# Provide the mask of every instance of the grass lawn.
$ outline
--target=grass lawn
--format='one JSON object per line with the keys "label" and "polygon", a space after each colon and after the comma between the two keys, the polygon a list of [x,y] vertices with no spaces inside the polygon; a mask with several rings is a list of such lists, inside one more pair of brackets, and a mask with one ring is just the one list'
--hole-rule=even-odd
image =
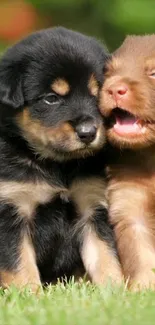
{"label": "grass lawn", "polygon": [[29,325],[33,324],[38,325],[53,325],[57,324],[64,325],[107,325],[105,324],[114,325],[128,324],[135,325],[155,325],[155,292],[148,291],[141,293],[132,293],[122,288],[113,288],[109,286],[108,288],[96,288],[89,284],[81,283],[83,284],[74,283],[73,281],[65,286],[62,283],[55,286],[51,286],[37,297],[30,293],[28,290],[20,293],[14,288],[0,292],[0,325]]}

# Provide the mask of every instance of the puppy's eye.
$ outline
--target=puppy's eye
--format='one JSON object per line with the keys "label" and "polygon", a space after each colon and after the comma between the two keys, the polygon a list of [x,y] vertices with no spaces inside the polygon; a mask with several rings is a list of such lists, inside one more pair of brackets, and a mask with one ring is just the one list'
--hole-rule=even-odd
{"label": "puppy's eye", "polygon": [[152,78],[155,78],[155,71],[152,71],[149,76]]}
{"label": "puppy's eye", "polygon": [[60,99],[56,94],[49,93],[51,94],[47,94],[43,99],[43,100],[46,104],[51,105],[58,103],[59,103]]}

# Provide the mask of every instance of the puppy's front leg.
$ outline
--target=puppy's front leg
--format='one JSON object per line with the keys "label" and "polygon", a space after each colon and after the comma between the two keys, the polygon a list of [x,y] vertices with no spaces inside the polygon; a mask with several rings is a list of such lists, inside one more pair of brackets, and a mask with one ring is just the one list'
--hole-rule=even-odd
{"label": "puppy's front leg", "polygon": [[11,270],[2,270],[0,273],[0,279],[3,287],[9,287],[10,285],[14,285],[19,288],[21,289],[27,286],[31,288],[32,292],[36,293],[41,285],[38,269],[35,260],[35,256],[34,251],[31,244],[30,245],[29,239],[25,236],[21,244],[21,251],[19,255],[19,259],[16,268]]}
{"label": "puppy's front leg", "polygon": [[19,288],[25,287],[26,285],[31,288],[33,292],[37,292],[38,289],[41,285],[38,269],[36,263],[34,250],[32,244],[28,235],[25,230],[25,225],[22,219],[20,220],[16,215],[13,208],[8,205],[1,205],[0,208],[0,264],[0,282],[3,287],[9,287],[10,285],[14,285]]}
{"label": "puppy's front leg", "polygon": [[110,215],[111,221],[114,226],[118,251],[126,280],[128,280],[129,286],[134,290],[149,288],[155,288],[155,251],[153,233],[153,228],[151,229],[152,216],[150,215],[149,208],[149,200],[147,190],[145,187],[138,184],[126,182],[125,181],[120,183],[114,182],[111,184],[109,192],[110,204]]}
{"label": "puppy's front leg", "polygon": [[104,181],[100,178],[91,177],[91,178],[80,181],[75,182],[72,187],[72,198],[76,204],[79,215],[79,221],[77,222],[77,226],[79,233],[81,245],[81,255],[86,271],[90,277],[93,283],[98,284],[106,284],[110,280],[114,283],[122,283],[122,273],[119,261],[116,253],[113,232],[108,223],[107,216],[107,212],[105,194],[105,186]]}
{"label": "puppy's front leg", "polygon": [[[87,272],[91,278],[93,283],[98,284],[107,284],[110,280],[113,284],[120,283],[123,279],[120,265],[117,257],[115,248],[111,245],[113,240],[111,236],[111,243],[109,242],[108,237],[108,232],[106,236],[106,239],[100,238],[93,225],[94,224],[87,224],[84,229],[82,245],[81,246],[81,254],[84,265]],[[105,225],[106,229],[108,227]]]}

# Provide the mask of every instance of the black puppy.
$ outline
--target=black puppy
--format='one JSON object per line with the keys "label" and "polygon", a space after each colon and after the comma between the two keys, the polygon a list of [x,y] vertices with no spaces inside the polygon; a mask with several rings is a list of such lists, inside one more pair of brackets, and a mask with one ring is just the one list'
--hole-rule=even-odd
{"label": "black puppy", "polygon": [[[34,291],[40,284],[40,277],[38,265],[43,278],[60,275],[62,271],[67,272],[67,262],[69,270],[73,269],[73,264],[80,263],[76,240],[80,242],[80,254],[86,270],[95,283],[101,283],[109,276],[116,280],[121,278],[121,273],[113,246],[112,232],[104,222],[104,216],[106,212],[105,187],[104,178],[100,177],[98,158],[82,159],[92,155],[103,147],[105,140],[103,122],[97,107],[97,99],[103,76],[103,66],[107,56],[104,49],[96,40],[62,28],[55,28],[41,31],[33,34],[8,50],[0,62],[0,239],[0,277],[2,286],[7,286],[12,283],[20,287],[28,283]],[[103,238],[100,238],[96,224],[97,218],[100,222]],[[69,213],[67,204],[61,207],[61,201],[67,201],[68,199],[72,202]],[[50,268],[46,275],[46,265],[49,260],[53,261]],[[68,261],[74,256],[73,261]],[[59,208],[61,215],[59,219]]]}

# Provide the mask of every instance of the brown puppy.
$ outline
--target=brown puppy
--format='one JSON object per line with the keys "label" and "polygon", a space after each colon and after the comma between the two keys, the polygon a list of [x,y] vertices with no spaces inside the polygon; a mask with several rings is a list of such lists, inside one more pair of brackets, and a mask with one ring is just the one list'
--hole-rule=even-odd
{"label": "brown puppy", "polygon": [[155,289],[155,275],[154,271],[155,267],[155,35],[149,36],[131,36],[127,37],[123,44],[114,54],[108,64],[106,74],[104,86],[101,92],[100,105],[101,111],[107,119],[107,135],[110,143],[116,147],[114,163],[110,164],[108,169],[109,183],[109,193],[110,215],[111,222],[114,226],[116,237],[118,250],[123,268],[125,277],[129,282],[129,286],[135,289],[139,289],[151,287]]}

